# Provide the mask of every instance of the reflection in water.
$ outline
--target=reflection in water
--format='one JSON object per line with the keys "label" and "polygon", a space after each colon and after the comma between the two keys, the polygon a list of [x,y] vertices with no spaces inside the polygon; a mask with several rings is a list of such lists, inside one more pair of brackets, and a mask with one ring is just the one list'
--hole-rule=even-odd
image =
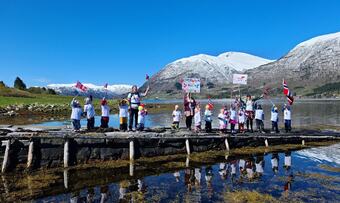
{"label": "reflection in water", "polygon": [[[326,200],[333,201],[338,200],[337,193],[338,190],[332,190],[324,186],[325,179],[323,178],[319,183],[317,179],[309,179],[299,175],[306,170],[306,166],[310,171],[312,166],[317,167],[319,163],[299,158],[295,152],[286,151],[282,153],[260,154],[237,157],[230,155],[216,159],[216,164],[201,164],[195,159],[190,160],[189,156],[185,159],[181,159],[183,168],[167,169],[165,173],[156,171],[159,165],[155,164],[155,166],[138,164],[131,162],[126,168],[120,169],[120,173],[115,173],[113,169],[98,179],[96,184],[92,184],[87,187],[77,187],[83,181],[87,181],[74,170],[64,170],[61,174],[61,182],[62,190],[58,190],[58,194],[44,198],[44,192],[40,194],[43,199],[38,199],[38,202],[54,202],[58,201],[71,202],[159,202],[159,201],[168,202],[174,200],[181,202],[198,202],[223,201],[223,193],[226,191],[230,192],[242,190],[254,190],[264,193],[268,193],[276,198],[285,198],[290,199],[295,192],[305,191],[309,188],[318,190],[318,195]],[[10,179],[2,175],[1,180],[0,192],[9,193],[15,190]],[[31,195],[35,193],[34,188],[35,181],[28,176],[26,177],[29,190],[27,194]],[[334,182],[330,182],[331,186],[339,188],[340,182],[334,179]],[[92,179],[91,174],[88,170],[87,179]],[[153,171],[143,175],[147,172],[141,172],[141,168],[146,171]],[[110,176],[116,177],[113,181],[109,180]],[[330,172],[329,176],[337,175]]]}

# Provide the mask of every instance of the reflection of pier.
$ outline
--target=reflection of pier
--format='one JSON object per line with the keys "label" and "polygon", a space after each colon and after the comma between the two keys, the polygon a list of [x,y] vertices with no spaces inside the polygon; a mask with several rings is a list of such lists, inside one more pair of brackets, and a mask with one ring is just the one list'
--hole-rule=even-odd
{"label": "reflection of pier", "polygon": [[56,130],[49,130],[0,128],[0,139],[2,142],[1,154],[3,154],[2,167],[2,172],[6,172],[15,168],[19,164],[24,165],[28,168],[51,167],[56,167],[60,166],[67,167],[81,163],[87,163],[93,160],[103,160],[130,159],[132,163],[130,173],[133,177],[133,161],[141,157],[149,157],[165,155],[185,153],[189,155],[194,152],[201,152],[211,150],[230,150],[236,148],[248,146],[271,146],[281,144],[293,144],[308,145],[308,142],[336,141],[340,140],[340,134],[336,133],[313,131],[304,131],[287,134],[261,134],[257,133],[233,135],[214,133],[195,133],[183,130],[176,132],[171,131],[167,129],[156,129],[145,132],[117,132],[77,133],[60,129]]}

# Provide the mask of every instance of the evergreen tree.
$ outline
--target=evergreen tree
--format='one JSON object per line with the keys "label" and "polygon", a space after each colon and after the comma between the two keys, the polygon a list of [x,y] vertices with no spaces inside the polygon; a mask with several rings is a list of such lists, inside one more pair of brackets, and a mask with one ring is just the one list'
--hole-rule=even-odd
{"label": "evergreen tree", "polygon": [[14,82],[14,88],[22,90],[26,90],[26,84],[22,81],[24,80],[22,80],[18,77],[17,76]]}

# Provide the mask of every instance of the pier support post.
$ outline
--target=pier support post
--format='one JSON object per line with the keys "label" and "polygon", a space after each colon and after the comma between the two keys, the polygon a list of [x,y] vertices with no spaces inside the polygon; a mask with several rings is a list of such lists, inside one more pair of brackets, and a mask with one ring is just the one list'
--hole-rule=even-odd
{"label": "pier support post", "polygon": [[305,140],[302,140],[302,146],[305,146]]}
{"label": "pier support post", "polygon": [[69,178],[68,169],[65,169],[63,172],[63,178],[64,184],[64,188],[67,189],[69,188]]}
{"label": "pier support post", "polygon": [[132,159],[129,164],[129,174],[132,178],[134,175],[134,162]]}
{"label": "pier support post", "polygon": [[226,137],[225,142],[226,150],[229,151],[230,151],[229,142],[228,144],[228,139]]}
{"label": "pier support post", "polygon": [[64,168],[70,167],[69,166],[69,139],[66,139],[65,143],[64,144]]}
{"label": "pier support post", "polygon": [[5,140],[7,141],[3,141],[2,144],[3,145],[5,145],[6,146],[3,160],[2,167],[2,173],[5,173],[6,172],[8,167],[9,155],[11,140]]}
{"label": "pier support post", "polygon": [[134,159],[135,153],[134,146],[134,142],[132,139],[129,143],[129,155],[130,161],[133,161]]}
{"label": "pier support post", "polygon": [[188,168],[190,165],[190,156],[187,156],[186,159],[185,166]]}
{"label": "pier support post", "polygon": [[187,154],[190,155],[191,154],[190,147],[189,139],[185,139],[187,140],[185,141]]}
{"label": "pier support post", "polygon": [[33,140],[30,140],[29,145],[28,151],[27,162],[27,168],[31,168],[32,167],[33,159],[34,144]]}
{"label": "pier support post", "polygon": [[267,139],[265,139],[265,146],[268,147],[269,147],[269,144]]}

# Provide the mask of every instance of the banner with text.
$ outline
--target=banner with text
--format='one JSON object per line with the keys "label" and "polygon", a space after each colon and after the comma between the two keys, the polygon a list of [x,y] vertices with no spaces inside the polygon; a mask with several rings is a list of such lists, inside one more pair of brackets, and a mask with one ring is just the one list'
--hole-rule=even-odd
{"label": "banner with text", "polygon": [[200,79],[198,78],[184,78],[182,84],[182,90],[187,93],[200,93],[200,88],[201,84],[200,83]]}
{"label": "banner with text", "polygon": [[233,74],[233,84],[236,84],[247,85],[247,79],[248,75],[244,74]]}

